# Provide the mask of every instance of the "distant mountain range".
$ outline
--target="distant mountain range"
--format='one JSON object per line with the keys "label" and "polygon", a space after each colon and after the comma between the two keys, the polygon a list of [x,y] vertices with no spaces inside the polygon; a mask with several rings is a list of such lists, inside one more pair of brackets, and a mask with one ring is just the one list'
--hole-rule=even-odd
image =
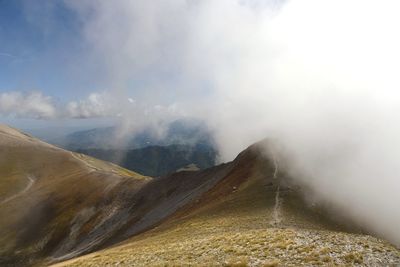
{"label": "distant mountain range", "polygon": [[198,144],[193,146],[187,145],[150,146],[142,148],[127,150],[105,149],[77,149],[75,152],[81,153],[100,159],[112,162],[126,168],[140,173],[144,175],[156,177],[164,175],[178,170],[192,164],[199,169],[204,169],[215,165],[217,152],[212,146]]}
{"label": "distant mountain range", "polygon": [[154,130],[147,128],[135,133],[120,140],[118,136],[119,131],[119,127],[107,127],[73,132],[63,137],[59,137],[49,141],[51,143],[69,150],[81,153],[118,164],[128,169],[133,170],[142,174],[156,177],[168,174],[191,164],[195,165],[199,169],[203,169],[214,166],[217,158],[217,150],[211,133],[207,127],[203,122],[196,120],[182,119],[174,121],[166,126],[165,132],[160,136],[154,135]]}
{"label": "distant mountain range", "polygon": [[149,127],[142,130],[123,137],[120,136],[120,129],[116,127],[97,128],[88,130],[73,132],[63,137],[59,137],[48,141],[53,144],[72,150],[83,149],[136,149],[151,146],[185,145],[195,147],[199,145],[203,146],[214,147],[214,141],[209,129],[202,121],[197,120],[181,119],[172,122],[165,127],[163,134],[157,135],[153,129]]}

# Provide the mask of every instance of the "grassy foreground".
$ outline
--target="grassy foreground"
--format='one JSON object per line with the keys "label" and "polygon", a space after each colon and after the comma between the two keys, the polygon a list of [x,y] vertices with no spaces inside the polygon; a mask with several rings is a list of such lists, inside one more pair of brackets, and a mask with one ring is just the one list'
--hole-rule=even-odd
{"label": "grassy foreground", "polygon": [[306,229],[262,227],[262,222],[252,217],[242,217],[238,219],[233,217],[225,217],[195,218],[176,225],[166,230],[156,230],[137,238],[126,244],[85,256],[69,262],[62,263],[56,266],[255,266],[344,265],[357,265],[380,266],[392,264],[394,266],[400,262],[400,252],[390,244],[370,236],[331,231]]}
{"label": "grassy foreground", "polygon": [[377,238],[367,235],[346,232],[339,226],[320,217],[313,212],[305,209],[298,195],[294,192],[281,192],[282,200],[279,212],[281,219],[277,225],[273,217],[275,205],[274,187],[264,186],[262,179],[254,178],[250,182],[237,189],[233,188],[231,194],[226,198],[209,203],[193,213],[178,216],[150,231],[132,238],[117,246],[90,254],[76,259],[57,264],[54,266],[301,266],[391,266],[400,265],[400,251],[390,244]]}

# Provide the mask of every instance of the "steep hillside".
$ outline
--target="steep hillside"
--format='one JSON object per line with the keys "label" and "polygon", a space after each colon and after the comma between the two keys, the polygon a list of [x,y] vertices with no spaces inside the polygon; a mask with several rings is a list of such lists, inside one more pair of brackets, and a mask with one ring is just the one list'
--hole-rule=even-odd
{"label": "steep hillside", "polygon": [[[310,207],[303,200],[304,190],[292,182],[279,167],[278,163],[265,158],[258,144],[241,153],[233,162],[198,172],[181,172],[162,178],[160,188],[167,186],[165,193],[158,205],[152,208],[147,217],[152,218],[165,211],[170,212],[180,206],[167,220],[161,220],[158,226],[149,231],[141,233],[140,223],[143,218],[126,229],[124,234],[120,235],[122,241],[132,235],[139,234],[112,248],[103,250],[75,259],[57,264],[55,266],[248,266],[279,266],[354,265],[383,266],[400,264],[400,251],[389,243],[366,234],[349,222],[337,219],[333,222],[321,206]],[[185,201],[177,196],[183,191],[187,191]],[[170,183],[175,183],[171,188]]]}
{"label": "steep hillside", "polygon": [[123,203],[124,195],[131,195],[148,183],[151,179],[111,164],[82,155],[66,151],[50,145],[6,126],[0,125],[0,266],[11,265],[26,265],[51,254],[55,258],[86,251],[101,244],[118,225],[108,220],[114,215],[123,213]]}
{"label": "steep hillside", "polygon": [[[260,144],[252,146],[244,151],[232,162],[200,171],[181,171],[155,179],[147,178],[120,168],[114,165],[53,147],[9,128],[2,127],[0,142],[2,183],[6,186],[0,210],[0,266],[29,265],[36,264],[40,266],[53,263],[57,266],[216,266],[263,266],[334,265],[378,265],[400,264],[400,251],[385,241],[362,233],[357,227],[342,219],[331,220],[323,206],[309,206],[303,199],[304,189],[293,182],[274,159],[263,154]],[[95,251],[88,255],[77,257]]]}
{"label": "steep hillside", "polygon": [[71,258],[110,245],[147,230],[161,222],[211,188],[226,174],[226,168],[222,167],[194,173],[193,179],[188,179],[185,171],[170,176],[154,179],[142,176],[114,165],[79,154],[69,152],[47,144],[3,125],[0,140],[0,164],[1,180],[4,185],[4,199],[0,206],[0,266],[22,266]]}

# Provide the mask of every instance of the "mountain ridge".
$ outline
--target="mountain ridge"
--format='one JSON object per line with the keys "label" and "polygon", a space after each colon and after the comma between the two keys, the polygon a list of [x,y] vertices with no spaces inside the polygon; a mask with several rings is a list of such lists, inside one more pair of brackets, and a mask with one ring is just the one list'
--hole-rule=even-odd
{"label": "mountain ridge", "polygon": [[[157,266],[165,264],[178,265],[209,265],[213,266],[234,265],[250,266],[269,265],[297,266],[301,264],[311,266],[320,264],[359,265],[395,264],[400,263],[400,251],[389,243],[361,232],[347,221],[335,221],[325,212],[324,207],[311,206],[306,203],[302,186],[295,184],[265,151],[271,145],[266,141],[251,146],[239,154],[233,161],[199,171],[181,171],[155,179],[145,177],[92,158],[53,147],[35,146],[28,142],[22,150],[15,147],[8,148],[3,135],[0,163],[3,175],[2,182],[10,186],[18,181],[13,175],[16,170],[36,176],[36,181],[28,192],[0,207],[0,256],[3,266],[18,266],[55,264],[59,266],[93,266],[114,265],[129,266],[136,265]],[[14,166],[7,171],[10,162]],[[17,138],[28,138],[23,135]]]}
{"label": "mountain ridge", "polygon": [[[213,186],[158,225],[147,231],[134,236],[113,247],[56,265],[61,266],[117,265],[124,266],[140,265],[155,266],[166,264],[184,266],[295,266],[304,265],[308,266],[323,265],[365,265],[396,264],[400,259],[399,250],[388,243],[360,232],[357,227],[346,222],[335,221],[317,207],[312,207],[307,205],[299,188],[288,182],[282,172],[276,177],[276,164],[264,157],[263,148],[258,144],[250,147],[239,154],[234,161],[210,169],[224,171],[221,177]],[[276,220],[275,210],[278,209],[279,219]],[[193,175],[186,172],[186,180]],[[281,205],[276,205],[278,198]],[[209,169],[198,173],[209,172]]]}

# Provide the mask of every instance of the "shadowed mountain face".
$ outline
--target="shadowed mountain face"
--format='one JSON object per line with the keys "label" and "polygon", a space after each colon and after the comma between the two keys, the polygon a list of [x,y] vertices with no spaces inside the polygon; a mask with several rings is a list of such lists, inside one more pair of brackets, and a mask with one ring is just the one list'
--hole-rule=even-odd
{"label": "shadowed mountain face", "polygon": [[361,233],[357,228],[344,221],[331,221],[321,206],[309,207],[302,199],[303,189],[291,181],[273,160],[266,157],[260,144],[252,146],[244,151],[232,162],[200,171],[182,171],[155,179],[147,178],[106,163],[81,155],[58,149],[5,127],[0,137],[2,177],[1,183],[7,185],[0,209],[0,231],[1,265],[13,264],[28,265],[36,262],[43,264],[60,261],[123,242],[118,246],[64,262],[58,265],[86,266],[119,265],[123,266],[186,265],[246,265],[277,264],[297,266],[303,264],[314,265],[323,263],[330,264],[387,264],[400,262],[400,252],[388,243]]}
{"label": "shadowed mountain face", "polygon": [[214,175],[218,170],[195,174],[194,178],[185,180],[187,175],[183,172],[175,176],[159,178],[156,183],[150,178],[128,171],[110,163],[103,162],[83,155],[70,152],[54,147],[8,127],[2,125],[0,139],[1,151],[0,149],[1,188],[3,192],[0,204],[0,253],[1,265],[23,265],[32,264],[44,258],[58,261],[65,258],[70,258],[120,240],[145,230],[163,220],[188,203],[195,197],[212,187],[222,176]]}
{"label": "shadowed mountain face", "polygon": [[[400,263],[400,252],[393,246],[381,240],[364,234],[348,221],[336,219],[334,222],[321,205],[309,207],[303,199],[303,189],[297,185],[279,168],[279,164],[265,156],[263,147],[268,147],[268,143],[260,143],[250,147],[244,151],[232,162],[197,172],[179,172],[153,181],[144,187],[134,198],[133,202],[138,203],[138,198],[144,200],[142,205],[138,204],[144,212],[140,218],[126,225],[111,243],[126,240],[118,246],[58,264],[56,266],[97,266],[101,265],[140,266],[159,266],[165,264],[180,266],[281,266],[350,265],[372,265]],[[156,225],[145,230],[147,225]]]}
{"label": "shadowed mountain face", "polygon": [[168,146],[151,146],[139,149],[126,150],[88,149],[78,149],[75,151],[81,153],[103,160],[110,161],[130,170],[136,171],[145,175],[156,177],[171,173],[187,166],[193,164],[199,169],[203,169],[211,167],[215,165],[216,157],[217,153],[214,148],[207,146],[170,145]]}
{"label": "shadowed mountain face", "polygon": [[[168,174],[183,168],[191,164],[199,169],[203,169],[211,167],[215,165],[218,154],[214,141],[209,130],[205,124],[200,121],[185,120],[181,119],[166,125],[163,134],[155,135],[155,131],[150,128],[121,137],[118,127],[97,128],[89,130],[73,132],[63,137],[48,139],[51,143],[69,150],[88,155],[103,160],[112,162],[133,171],[146,175],[156,177]],[[41,136],[45,136],[42,132]]]}
{"label": "shadowed mountain face", "polygon": [[0,265],[25,265],[45,256],[61,257],[71,252],[76,251],[80,244],[87,249],[102,243],[116,224],[110,223],[110,219],[116,214],[123,214],[123,200],[126,195],[132,195],[152,179],[121,168],[115,165],[57,148],[5,126],[0,126],[0,185],[1,190],[0,201]]}

